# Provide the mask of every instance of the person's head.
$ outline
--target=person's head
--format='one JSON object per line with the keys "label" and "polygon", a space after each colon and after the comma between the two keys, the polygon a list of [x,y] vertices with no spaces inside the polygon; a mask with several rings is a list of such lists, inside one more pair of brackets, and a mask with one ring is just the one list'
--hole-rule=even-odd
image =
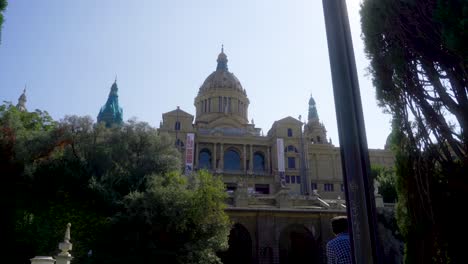
{"label": "person's head", "polygon": [[347,217],[345,216],[339,216],[331,219],[331,222],[333,233],[336,235],[340,233],[347,232],[348,230],[348,224]]}

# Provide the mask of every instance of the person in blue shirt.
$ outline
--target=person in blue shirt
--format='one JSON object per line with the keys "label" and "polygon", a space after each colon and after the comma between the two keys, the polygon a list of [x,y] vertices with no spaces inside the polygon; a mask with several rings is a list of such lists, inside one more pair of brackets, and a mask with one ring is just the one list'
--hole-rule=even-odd
{"label": "person in blue shirt", "polygon": [[328,242],[326,247],[327,263],[330,264],[352,264],[352,257],[351,250],[350,239],[348,231],[348,222],[346,216],[339,216],[331,219],[332,230],[336,237]]}

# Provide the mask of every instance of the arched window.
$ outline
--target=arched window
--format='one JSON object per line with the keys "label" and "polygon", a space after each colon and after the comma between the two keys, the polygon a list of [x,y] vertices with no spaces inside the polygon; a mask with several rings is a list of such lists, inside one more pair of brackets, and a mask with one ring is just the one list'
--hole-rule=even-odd
{"label": "arched window", "polygon": [[224,169],[227,170],[240,170],[240,156],[235,150],[229,149],[231,150],[226,151],[224,155]]}
{"label": "arched window", "polygon": [[211,152],[207,149],[202,149],[199,154],[198,165],[199,163],[198,167],[201,169],[211,169],[212,167],[212,163]]}
{"label": "arched window", "polygon": [[179,121],[176,121],[175,124],[175,130],[178,131],[180,130],[181,126]]}
{"label": "arched window", "polygon": [[321,141],[321,137],[319,136],[317,136],[317,142],[320,143]]}
{"label": "arched window", "polygon": [[288,137],[292,137],[293,133],[291,128],[289,128],[288,127],[287,132]]}
{"label": "arched window", "polygon": [[262,153],[258,152],[257,151],[254,155],[253,160],[253,167],[254,171],[264,171],[265,169],[265,162],[264,155]]}

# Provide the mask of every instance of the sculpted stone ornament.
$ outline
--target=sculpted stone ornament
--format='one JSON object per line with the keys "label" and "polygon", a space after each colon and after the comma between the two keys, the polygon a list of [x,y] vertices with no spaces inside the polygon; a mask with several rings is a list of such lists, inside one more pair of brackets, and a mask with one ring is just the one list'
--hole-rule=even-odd
{"label": "sculpted stone ornament", "polygon": [[72,255],[68,252],[71,250],[72,250],[72,243],[70,243],[70,229],[71,225],[72,224],[68,223],[64,238],[64,241],[59,244],[59,248],[61,251],[59,254],[59,256],[65,256],[69,257]]}

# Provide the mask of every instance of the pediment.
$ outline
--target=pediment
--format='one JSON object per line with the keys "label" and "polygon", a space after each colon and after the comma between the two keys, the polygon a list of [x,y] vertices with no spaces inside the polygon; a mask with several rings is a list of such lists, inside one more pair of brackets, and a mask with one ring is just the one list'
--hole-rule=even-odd
{"label": "pediment", "polygon": [[163,113],[163,116],[171,116],[188,117],[192,117],[193,119],[193,115],[192,115],[185,111],[181,109],[176,109],[174,110],[169,112]]}
{"label": "pediment", "polygon": [[207,124],[206,127],[209,128],[243,128],[246,126],[243,124],[238,120],[234,118],[227,116],[220,116]]}
{"label": "pediment", "polygon": [[284,123],[301,125],[303,123],[297,119],[290,116],[289,116],[287,117],[286,117],[275,122],[278,123]]}

